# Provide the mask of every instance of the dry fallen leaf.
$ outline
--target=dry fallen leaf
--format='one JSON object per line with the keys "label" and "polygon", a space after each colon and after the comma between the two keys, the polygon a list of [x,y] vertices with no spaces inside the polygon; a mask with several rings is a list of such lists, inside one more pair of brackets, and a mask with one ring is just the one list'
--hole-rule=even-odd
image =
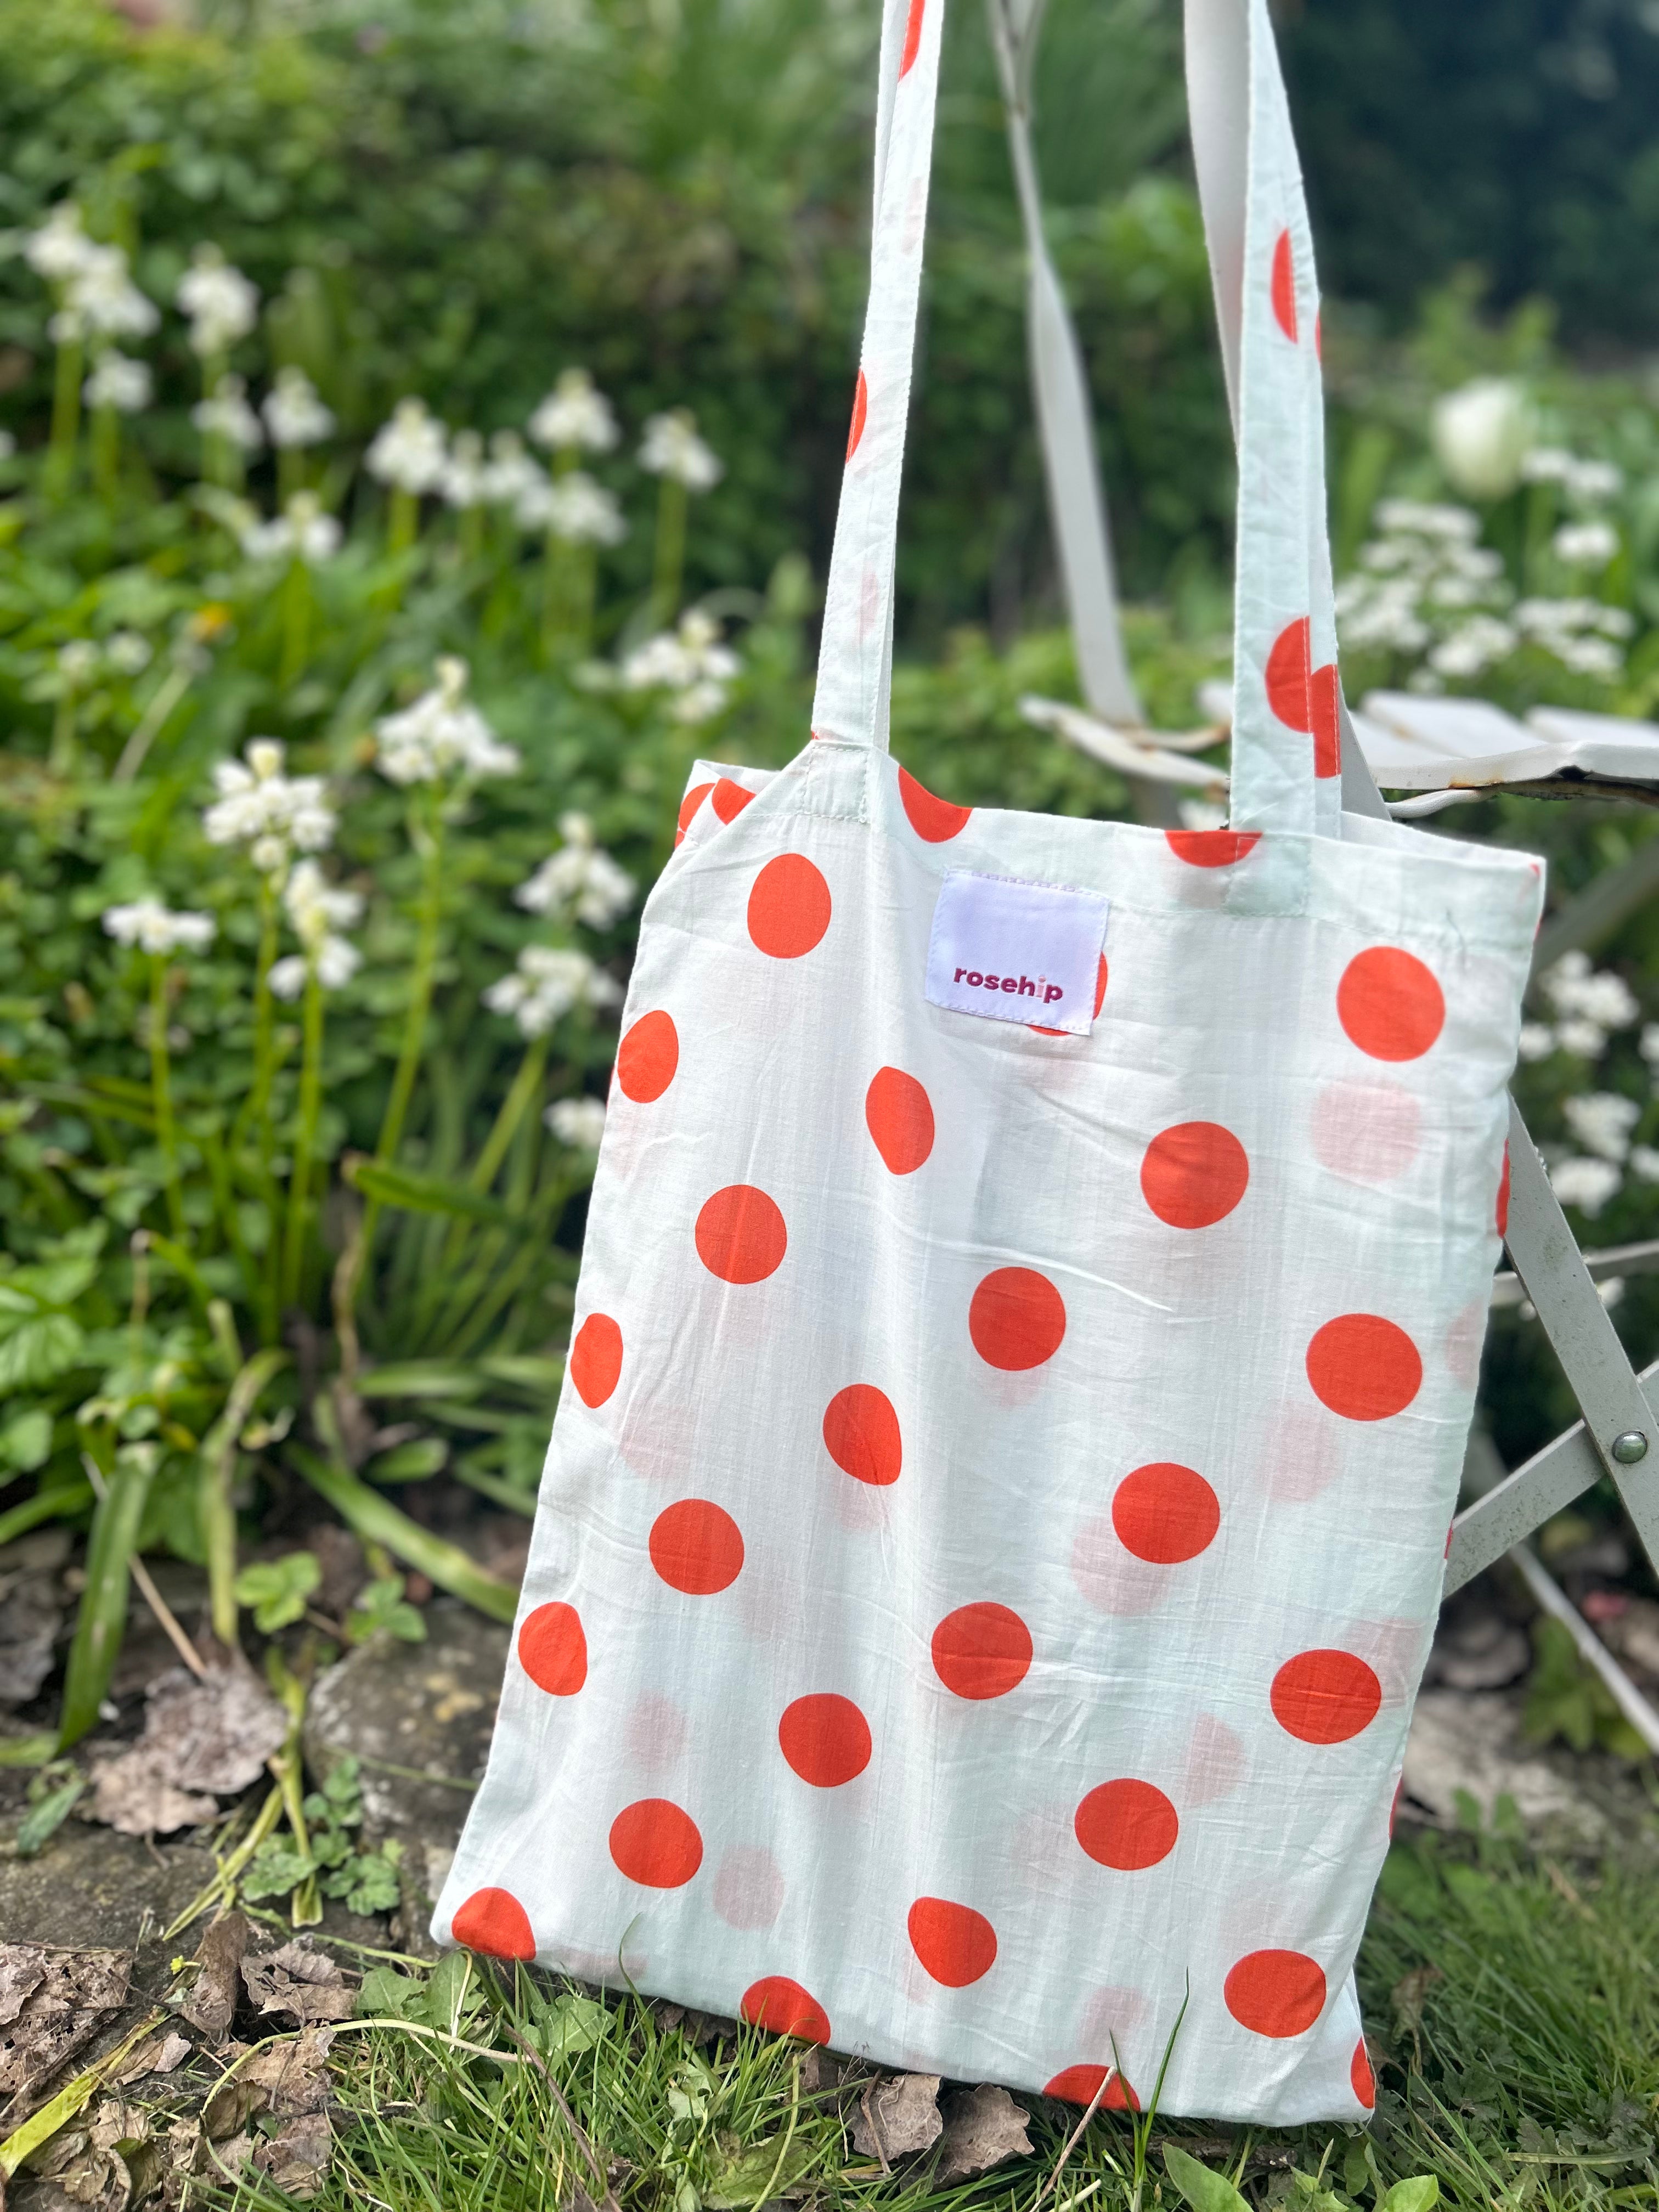
{"label": "dry fallen leaf", "polygon": [[77,1952],[27,1944],[0,1944],[0,2096],[11,2096],[20,2111],[28,2094],[86,2043],[111,2014],[119,2009],[126,1998],[131,1954],[106,1948]]}
{"label": "dry fallen leaf", "polygon": [[301,2025],[349,2019],[355,2007],[356,1991],[343,1981],[338,1966],[333,1959],[301,1940],[291,1942],[275,1952],[243,1959],[242,1977],[254,2008],[263,2014],[288,2014]]}
{"label": "dry fallen leaf", "polygon": [[951,2097],[945,2110],[939,2158],[933,2177],[936,2187],[977,2177],[1012,2159],[1030,2154],[1033,2148],[1025,2130],[1030,2113],[1016,2104],[1005,2088],[988,2084]]}
{"label": "dry fallen leaf", "polygon": [[91,1817],[129,1834],[163,1833],[212,1819],[217,1812],[216,1796],[235,1793],[256,1780],[287,1733],[284,1711],[243,1662],[217,1668],[203,1682],[181,1668],[171,1670],[149,1685],[143,1734],[136,1747],[104,1762],[95,1773]]}
{"label": "dry fallen leaf", "polygon": [[173,2072],[194,2048],[189,2039],[172,2028],[158,2032],[137,2047],[114,2079],[121,2086],[127,2086],[152,2075]]}
{"label": "dry fallen leaf", "polygon": [[240,1994],[240,1968],[248,1938],[248,1924],[241,1911],[233,1911],[217,1917],[204,1935],[196,1956],[201,1971],[191,1992],[181,2008],[183,2017],[216,2044],[222,2042],[229,2030]]}
{"label": "dry fallen leaf", "polygon": [[297,2199],[307,2199],[319,2192],[326,2176],[332,2152],[332,2128],[326,2112],[319,2111],[301,2115],[287,2122],[275,2136],[261,2142],[254,2151],[252,2163],[277,2187]]}
{"label": "dry fallen leaf", "polygon": [[902,2074],[873,2081],[864,2091],[852,2131],[853,2144],[859,2152],[879,2158],[884,2168],[894,2160],[927,2149],[940,2137],[944,2124],[937,2105],[940,2076],[918,2074]]}
{"label": "dry fallen leaf", "polygon": [[282,2118],[292,2118],[321,2110],[326,2100],[328,2090],[327,2057],[334,2039],[333,2030],[325,2025],[305,2027],[295,2039],[276,2043],[256,2053],[243,2069],[243,2075],[265,2098],[264,2106]]}
{"label": "dry fallen leaf", "polygon": [[68,1553],[67,1530],[40,1530],[0,1551],[0,1705],[15,1706],[27,1704],[36,1696],[52,1668],[56,1636],[63,1618],[56,1573]]}

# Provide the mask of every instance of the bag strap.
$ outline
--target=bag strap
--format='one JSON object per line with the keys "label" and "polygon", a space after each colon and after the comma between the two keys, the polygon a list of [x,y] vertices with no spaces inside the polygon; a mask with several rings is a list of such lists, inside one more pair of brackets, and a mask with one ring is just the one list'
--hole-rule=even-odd
{"label": "bag strap", "polygon": [[[1324,515],[1322,408],[1311,237],[1266,0],[1186,0],[1188,79],[1199,177],[1240,456],[1231,819],[1237,827],[1340,834],[1340,743],[1334,608]],[[824,611],[812,726],[817,736],[886,750],[898,501],[918,308],[944,0],[884,0],[869,304]]]}

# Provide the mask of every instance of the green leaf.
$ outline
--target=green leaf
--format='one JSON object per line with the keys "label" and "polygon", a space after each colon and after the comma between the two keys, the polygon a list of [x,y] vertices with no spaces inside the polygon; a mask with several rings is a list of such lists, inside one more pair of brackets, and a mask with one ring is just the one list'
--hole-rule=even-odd
{"label": "green leaf", "polygon": [[427,1632],[424,1618],[415,1606],[404,1601],[404,1577],[394,1575],[374,1579],[362,1590],[347,1620],[348,1633],[352,1643],[360,1643],[382,1629],[399,1640],[413,1643],[425,1641]]}
{"label": "green leaf", "polygon": [[0,1458],[12,1471],[21,1473],[32,1472],[39,1468],[51,1455],[53,1427],[53,1418],[48,1408],[35,1407],[16,1413],[0,1433]]}
{"label": "green leaf", "polygon": [[1426,2174],[1403,2179],[1392,2185],[1380,2200],[1376,2212],[1433,2212],[1440,2199],[1439,2181],[1434,2174]]}
{"label": "green leaf", "polygon": [[259,1845],[240,1881],[241,1894],[249,1901],[288,1896],[316,1870],[310,1855],[300,1851],[289,1838],[271,1838]]}
{"label": "green leaf", "polygon": [[60,1750],[78,1741],[95,1722],[121,1646],[128,1610],[131,1563],[160,1453],[153,1444],[123,1446],[93,1517],[85,1572],[86,1577],[69,1659],[58,1738]]}
{"label": "green leaf", "polygon": [[458,1363],[418,1360],[389,1364],[360,1374],[356,1384],[357,1395],[366,1399],[403,1397],[469,1400],[479,1396],[484,1387],[484,1376],[478,1370]]}
{"label": "green leaf", "polygon": [[15,1838],[17,1856],[26,1859],[37,1855],[67,1816],[87,1787],[86,1778],[76,1773],[32,1806],[18,1826]]}
{"label": "green leaf", "polygon": [[448,1446],[439,1437],[421,1437],[402,1443],[369,1461],[363,1471],[369,1480],[378,1483],[398,1483],[428,1479],[441,1471],[448,1459]]}
{"label": "green leaf", "polygon": [[237,1603],[252,1608],[255,1626],[261,1633],[270,1634],[303,1617],[307,1598],[319,1588],[322,1576],[319,1565],[313,1553],[301,1549],[274,1561],[253,1563],[240,1571],[234,1583]]}
{"label": "green leaf", "polygon": [[522,1230],[527,1226],[522,1212],[465,1185],[383,1163],[358,1159],[345,1168],[346,1179],[366,1196],[393,1208],[483,1221],[506,1228]]}
{"label": "green leaf", "polygon": [[425,1982],[386,1965],[371,1967],[362,1977],[355,2010],[358,2018],[406,2017],[417,2009],[425,1993]]}
{"label": "green leaf", "polygon": [[0,1392],[40,1388],[79,1365],[85,1344],[84,1333],[71,1316],[61,1313],[46,1313],[22,1321],[0,1340]]}
{"label": "green leaf", "polygon": [[1164,2148],[1164,2163],[1170,2180],[1194,2212],[1249,2212],[1245,2200],[1226,2176],[1218,2173],[1171,2143]]}
{"label": "green leaf", "polygon": [[0,1513],[0,1545],[8,1544],[35,1526],[54,1519],[72,1517],[93,1502],[94,1493],[88,1485],[78,1479],[40,1490],[34,1498]]}
{"label": "green leaf", "polygon": [[425,1529],[346,1469],[297,1444],[289,1447],[291,1461],[361,1539],[382,1545],[439,1585],[494,1619],[511,1623],[517,1611],[517,1589],[484,1571],[462,1551]]}
{"label": "green leaf", "polygon": [[538,2025],[538,2042],[544,2057],[555,2063],[593,2048],[605,2039],[611,2018],[603,2003],[569,1991],[556,2001]]}
{"label": "green leaf", "polygon": [[378,1852],[352,1856],[335,1872],[325,1876],[320,1887],[331,1896],[343,1899],[349,1910],[362,1915],[388,1911],[397,1905],[400,1895],[398,1867],[402,1850],[390,1839]]}
{"label": "green leaf", "polygon": [[737,2208],[752,2207],[769,2185],[772,2199],[803,2181],[812,2168],[817,2154],[809,2137],[799,2136],[786,2148],[781,2137],[776,2136],[727,2154],[716,2149],[699,2193],[702,2203],[712,2212],[737,2212]]}

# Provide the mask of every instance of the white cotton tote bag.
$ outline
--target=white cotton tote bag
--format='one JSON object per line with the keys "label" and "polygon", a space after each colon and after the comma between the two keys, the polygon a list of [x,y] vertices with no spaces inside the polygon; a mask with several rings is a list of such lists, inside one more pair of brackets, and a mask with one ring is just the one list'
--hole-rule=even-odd
{"label": "white cotton tote bag", "polygon": [[1173,2034],[1165,2109],[1272,2124],[1361,2118],[1375,2096],[1352,1977],[1439,1596],[1504,1203],[1505,1096],[1542,885],[1534,861],[1343,814],[1312,251],[1265,0],[1214,0],[1210,96],[1249,183],[1217,293],[1241,328],[1239,532],[1232,826],[1197,834],[950,805],[922,791],[886,751],[895,538],[929,169],[943,0],[890,0],[882,46],[872,293],[828,595],[812,740],[777,774],[702,766],[685,799],[682,839],[647,902],[594,1188],[572,1343],[490,1760],[434,1921],[438,1939],[659,1995],[902,2067],[1121,2106],[1147,2098]]}

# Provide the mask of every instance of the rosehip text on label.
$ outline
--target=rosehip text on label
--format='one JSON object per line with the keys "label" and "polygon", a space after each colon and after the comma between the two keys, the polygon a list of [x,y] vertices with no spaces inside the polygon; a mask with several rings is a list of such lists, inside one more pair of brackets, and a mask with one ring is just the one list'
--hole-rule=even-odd
{"label": "rosehip text on label", "polygon": [[1045,1005],[1057,1003],[1065,994],[1062,988],[1040,976],[1035,982],[1026,975],[1002,977],[959,967],[955,969],[954,981],[976,988],[981,988],[1026,996],[1040,997]]}

